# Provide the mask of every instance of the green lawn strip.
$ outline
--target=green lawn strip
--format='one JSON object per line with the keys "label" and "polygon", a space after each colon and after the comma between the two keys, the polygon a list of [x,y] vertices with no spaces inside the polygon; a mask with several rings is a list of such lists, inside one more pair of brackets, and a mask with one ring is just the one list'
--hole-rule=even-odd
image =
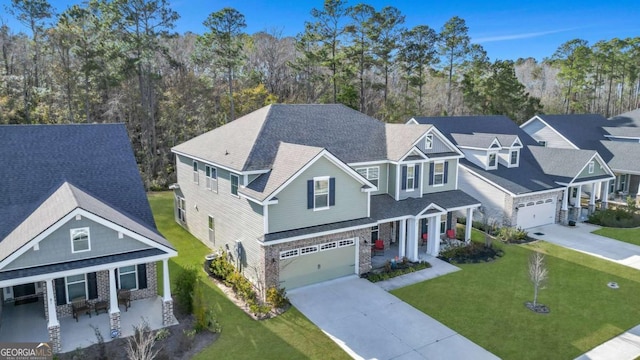
{"label": "green lawn strip", "polygon": [[[640,309],[632,301],[640,289],[640,272],[623,266],[543,242],[518,246],[514,245],[504,246],[505,256],[493,263],[459,265],[462,271],[391,292],[420,310],[433,317],[500,357],[506,359],[556,359],[574,358],[598,345],[640,323]],[[527,262],[533,250],[545,252],[549,278],[547,288],[540,292],[538,301],[550,307],[551,313],[547,315],[535,314],[524,307],[524,302],[532,300],[533,288],[529,280]],[[605,285],[612,280],[618,282],[621,289],[613,290]]]}
{"label": "green lawn strip", "polygon": [[[204,285],[204,294],[222,327],[222,333],[218,340],[198,354],[194,359],[243,359],[254,358],[267,359],[300,358],[348,359],[348,355],[344,352],[319,329],[314,325],[295,308],[291,308],[285,313],[273,319],[262,321],[255,321],[249,317],[226,297],[208,278],[204,271],[200,272]],[[148,196],[159,231],[170,241],[179,252],[179,256],[169,261],[171,278],[175,279],[183,269],[190,266],[201,268],[205,256],[210,250],[181,227],[175,224],[173,210],[173,195],[169,192],[163,193],[150,193]],[[158,284],[161,289],[162,279],[159,275]],[[161,261],[157,266],[161,275]]]}
{"label": "green lawn strip", "polygon": [[604,227],[600,229],[592,232],[595,234],[607,237],[621,241],[640,246],[640,228],[614,228]]}

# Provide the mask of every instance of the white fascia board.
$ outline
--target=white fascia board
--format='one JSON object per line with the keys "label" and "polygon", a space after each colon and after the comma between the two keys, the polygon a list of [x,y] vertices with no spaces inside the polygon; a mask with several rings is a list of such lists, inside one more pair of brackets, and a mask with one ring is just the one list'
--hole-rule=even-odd
{"label": "white fascia board", "polygon": [[611,135],[604,135],[604,137],[611,138],[628,139],[640,141],[640,137],[634,136],[629,136]]}
{"label": "white fascia board", "polygon": [[440,139],[442,141],[454,152],[458,153],[461,157],[465,157],[461,150],[445,136],[436,126],[432,126],[432,127],[429,131],[437,135]]}
{"label": "white fascia board", "polygon": [[171,258],[176,255],[163,254],[165,255],[159,255],[109,263],[76,269],[43,274],[17,278],[8,280],[0,281],[0,288],[34,282],[43,281],[75,275],[83,273],[88,273],[101,271],[140,264],[141,262],[148,263],[155,262]]}
{"label": "white fascia board", "polygon": [[251,175],[262,174],[266,173],[270,171],[270,169],[260,170],[256,170],[244,171],[236,169],[231,168],[202,158],[178,151],[172,149],[171,151],[176,154],[182,156],[186,157],[190,159],[210,165],[214,167],[223,169],[236,174],[243,175]]}
{"label": "white fascia board", "polygon": [[419,125],[419,123],[415,120],[416,119],[412,117],[412,118],[407,121],[406,124],[415,124]]}
{"label": "white fascia board", "polygon": [[[580,174],[588,167],[589,163],[593,161],[598,163],[604,169],[606,173],[615,178],[615,176],[613,172],[596,151],[595,150],[593,155],[573,178],[569,184],[574,184],[575,181]],[[593,181],[588,181],[585,183],[589,183]]]}
{"label": "white fascia board", "polygon": [[425,215],[425,212],[434,209],[438,211],[438,213],[427,214],[430,215],[427,217],[430,217],[438,214],[443,215],[447,213],[447,210],[437,205],[438,204],[431,203],[426,207],[419,213],[415,216],[418,217]]}
{"label": "white fascia board", "polygon": [[500,150],[496,148],[490,149],[492,148],[484,148],[468,146],[458,145],[459,148],[462,149],[479,150],[484,151],[488,151],[493,150],[497,151]]}
{"label": "white fascia board", "polygon": [[419,149],[414,145],[413,145],[411,149],[400,158],[399,162],[401,162],[405,163],[405,160],[404,160],[406,157],[414,155],[422,157],[422,159],[426,160],[428,159],[426,155]]}
{"label": "white fascia board", "polygon": [[557,182],[559,184],[563,186],[572,186],[585,185],[610,180],[614,180],[616,176],[609,176],[611,177],[596,179],[598,180],[589,180],[574,182],[567,183]]}
{"label": "white fascia board", "polygon": [[351,176],[361,184],[377,190],[377,187],[375,186],[349,166],[336,157],[327,150],[323,148],[318,154],[295,173],[284,183],[271,193],[264,201],[267,202],[269,201],[296,179],[306,170],[322,157],[325,158]]}
{"label": "white fascia board", "polygon": [[477,203],[475,204],[469,205],[457,207],[446,209],[449,212],[457,211],[459,210],[463,210],[471,208],[476,209],[474,208],[479,208],[481,205],[481,203]]}
{"label": "white fascia board", "polygon": [[351,163],[346,164],[351,167],[364,167],[373,165],[377,165],[386,164],[390,162],[387,160],[376,160],[378,161],[361,162]]}
{"label": "white fascia board", "polygon": [[72,211],[53,224],[44,231],[22,246],[16,251],[0,262],[0,270],[25,253],[35,245],[44,239],[76,216],[79,215],[98,223],[115,231],[120,232],[151,247],[159,249],[166,252],[170,256],[177,256],[177,251],[138,234],[130,230],[87,211],[81,208],[77,208]]}
{"label": "white fascia board", "polygon": [[561,187],[545,190],[531,192],[519,194],[512,196],[515,198],[525,197],[538,195],[556,192],[561,191],[567,186],[557,183],[562,186]]}

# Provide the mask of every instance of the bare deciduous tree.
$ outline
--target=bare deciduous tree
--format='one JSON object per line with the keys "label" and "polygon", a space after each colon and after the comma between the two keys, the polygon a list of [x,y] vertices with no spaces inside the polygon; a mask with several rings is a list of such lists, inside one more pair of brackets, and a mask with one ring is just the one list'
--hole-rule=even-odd
{"label": "bare deciduous tree", "polygon": [[530,279],[534,286],[534,290],[533,307],[536,308],[537,306],[537,298],[539,290],[544,289],[546,281],[548,278],[548,271],[545,264],[544,259],[544,255],[538,252],[531,255],[529,262],[529,275]]}
{"label": "bare deciduous tree", "polygon": [[142,323],[133,326],[134,330],[134,335],[129,338],[127,342],[126,352],[129,360],[151,360],[155,358],[158,352],[158,348],[154,350],[154,346],[156,341],[154,332],[150,328],[146,320],[143,320]]}

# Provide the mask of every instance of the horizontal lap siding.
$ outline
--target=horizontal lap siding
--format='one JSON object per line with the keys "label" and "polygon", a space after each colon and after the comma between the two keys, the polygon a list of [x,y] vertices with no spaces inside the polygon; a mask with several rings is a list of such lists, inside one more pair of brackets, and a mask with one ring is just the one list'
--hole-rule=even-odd
{"label": "horizontal lap siding", "polygon": [[547,141],[547,147],[556,148],[560,148],[573,149],[573,147],[564,139],[553,130],[542,123],[537,120],[523,127],[523,130],[529,134],[533,138],[537,141]]}
{"label": "horizontal lap siding", "polygon": [[[459,171],[459,188],[471,196],[479,200],[483,207],[487,209],[487,214],[491,217],[499,220],[501,224],[504,220],[510,221],[511,210],[505,208],[506,199],[509,195],[500,190],[466,170],[461,168]],[[474,214],[478,214],[477,210]]]}
{"label": "horizontal lap siding", "polygon": [[[229,178],[229,171],[218,168],[217,193],[207,189],[204,170],[204,164],[200,163],[200,180],[198,184],[193,183],[193,175],[192,160],[181,156],[177,156],[177,176],[180,187],[179,192],[183,194],[186,201],[186,215],[187,223],[185,227],[197,238],[212,249],[228,248],[233,251],[236,240],[240,240],[244,251],[242,262],[243,273],[249,277],[255,277],[255,268],[262,268],[261,251],[257,241],[263,234],[263,226],[262,207],[245,199],[231,195],[231,186]],[[215,244],[209,241],[208,218],[210,214],[215,220]]]}
{"label": "horizontal lap siding", "polygon": [[[336,165],[325,158],[321,158],[302,173],[277,195],[278,204],[269,205],[268,216],[270,233],[354,219],[362,218],[367,216],[367,193],[361,191],[362,184]],[[307,181],[320,176],[327,176],[335,178],[335,205],[326,210],[315,211],[307,208]]]}
{"label": "horizontal lap siding", "polygon": [[458,165],[458,159],[453,159],[445,161],[448,163],[447,168],[447,183],[441,186],[437,186],[429,185],[429,182],[432,175],[430,172],[430,167],[429,163],[424,164],[423,177],[422,175],[423,189],[423,194],[455,190],[457,181],[456,177],[457,173],[456,169]]}
{"label": "horizontal lap siding", "polygon": [[576,180],[579,181],[580,179],[593,177],[596,176],[608,175],[604,168],[601,165],[597,160],[594,160],[595,163],[594,168],[594,172],[590,174],[589,172],[588,174],[589,167],[587,163],[586,166],[582,171],[577,177]]}

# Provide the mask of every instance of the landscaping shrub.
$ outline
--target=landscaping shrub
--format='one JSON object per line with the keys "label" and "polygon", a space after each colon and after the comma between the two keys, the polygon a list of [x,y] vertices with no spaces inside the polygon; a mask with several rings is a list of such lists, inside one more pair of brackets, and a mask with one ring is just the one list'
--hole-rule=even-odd
{"label": "landscaping shrub", "polygon": [[498,231],[496,238],[501,241],[507,243],[515,243],[525,241],[529,233],[524,230],[520,228],[510,227],[501,227]]}
{"label": "landscaping shrub", "polygon": [[628,228],[640,226],[640,216],[633,211],[630,211],[628,207],[619,207],[615,208],[612,208],[596,211],[590,215],[588,221],[591,223],[602,226],[609,227]]}
{"label": "landscaping shrub", "polygon": [[[384,270],[379,273],[368,273],[366,276],[367,279],[372,282],[377,282],[386,280],[391,278],[410,273],[431,267],[431,264],[427,262],[420,262],[412,263],[405,257],[402,261],[397,263],[397,267],[393,270],[390,260],[386,262],[390,265],[385,264]],[[385,270],[388,268],[390,270]]]}
{"label": "landscaping shrub", "polygon": [[212,274],[219,279],[226,283],[227,278],[233,273],[235,272],[235,267],[229,262],[225,256],[220,256],[216,258],[211,262],[210,270]]}
{"label": "landscaping shrub", "polygon": [[480,243],[472,242],[465,246],[451,248],[441,252],[438,258],[451,263],[478,263],[481,259],[482,262],[491,261],[495,258],[503,255],[503,251],[492,247],[488,247]]}
{"label": "landscaping shrub", "polygon": [[277,308],[282,308],[288,305],[289,301],[287,297],[285,288],[271,287],[267,289],[266,297],[266,301],[274,307]]}
{"label": "landscaping shrub", "polygon": [[188,313],[193,313],[193,295],[197,280],[197,271],[194,267],[185,268],[181,273],[179,273],[175,281],[175,296],[178,303],[182,310]]}

